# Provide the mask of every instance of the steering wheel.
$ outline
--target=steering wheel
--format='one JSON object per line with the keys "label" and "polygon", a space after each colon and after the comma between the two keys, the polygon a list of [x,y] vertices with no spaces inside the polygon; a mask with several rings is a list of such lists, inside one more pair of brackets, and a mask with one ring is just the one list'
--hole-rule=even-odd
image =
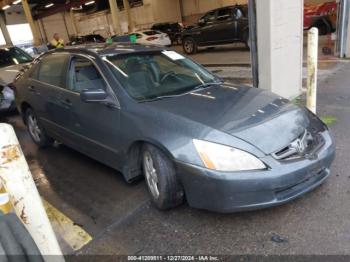
{"label": "steering wheel", "polygon": [[160,83],[164,82],[168,77],[172,75],[176,75],[177,74],[173,71],[168,71],[170,72],[165,73],[160,80]]}

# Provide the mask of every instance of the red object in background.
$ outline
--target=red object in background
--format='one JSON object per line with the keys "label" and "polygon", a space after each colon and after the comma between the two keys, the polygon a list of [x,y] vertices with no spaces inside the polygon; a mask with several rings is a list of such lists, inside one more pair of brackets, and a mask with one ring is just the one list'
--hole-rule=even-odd
{"label": "red object in background", "polygon": [[148,41],[153,41],[158,39],[158,37],[149,37],[145,39]]}
{"label": "red object in background", "polygon": [[336,19],[332,18],[335,16],[336,18],[337,9],[337,5],[336,1],[332,1],[334,2],[326,2],[326,3],[313,6],[307,5],[304,6],[304,29],[308,29],[317,24],[318,20],[323,19],[323,18],[328,19],[328,20],[335,29],[335,27]]}

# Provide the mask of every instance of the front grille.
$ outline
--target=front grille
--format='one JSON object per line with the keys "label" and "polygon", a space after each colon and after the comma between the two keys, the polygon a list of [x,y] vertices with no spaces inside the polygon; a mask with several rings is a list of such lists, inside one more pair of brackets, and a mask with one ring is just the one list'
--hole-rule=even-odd
{"label": "front grille", "polygon": [[321,134],[312,134],[306,130],[299,137],[287,146],[280,150],[272,154],[273,157],[278,160],[294,160],[306,157],[307,156],[313,155],[319,151],[324,145],[325,141]]}

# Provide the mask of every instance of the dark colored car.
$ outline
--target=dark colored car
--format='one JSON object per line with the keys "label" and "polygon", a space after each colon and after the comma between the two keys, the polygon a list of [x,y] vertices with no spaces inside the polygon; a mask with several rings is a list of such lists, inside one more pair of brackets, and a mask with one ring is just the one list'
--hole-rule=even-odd
{"label": "dark colored car", "polygon": [[17,105],[32,138],[40,146],[48,146],[57,140],[122,172],[126,180],[130,182],[144,175],[153,201],[160,210],[170,208],[182,203],[184,197],[192,207],[223,212],[257,209],[281,204],[296,198],[313,189],[326,180],[330,174],[330,167],[335,155],[335,146],[326,125],[309,111],[267,91],[223,82],[200,65],[178,53],[160,48],[137,45],[118,44],[101,47],[62,49],[47,53],[35,61],[30,69],[20,75],[15,83]]}
{"label": "dark colored car", "polygon": [[21,49],[17,47],[11,46],[0,47],[0,111],[10,111],[15,110],[15,100],[14,93],[12,88],[12,84],[16,76],[23,67],[34,59],[27,53]]}
{"label": "dark colored car", "polygon": [[182,24],[178,23],[179,22],[173,23],[170,22],[166,23],[159,23],[155,24],[150,28],[153,30],[155,30],[168,34],[169,38],[170,37],[172,44],[181,44],[181,39],[182,39],[181,35],[184,28],[183,28]]}
{"label": "dark colored car", "polygon": [[73,45],[77,45],[93,43],[105,43],[105,38],[98,34],[91,34],[87,35],[75,37],[72,37],[70,41],[70,44]]}
{"label": "dark colored car", "polygon": [[209,46],[239,42],[244,42],[248,48],[249,46],[249,36],[248,13],[247,5],[236,5],[234,6],[230,6],[213,10],[205,14],[199,21],[197,25],[189,29],[185,29],[182,34],[182,41],[184,52],[188,54],[196,53],[199,46]]}

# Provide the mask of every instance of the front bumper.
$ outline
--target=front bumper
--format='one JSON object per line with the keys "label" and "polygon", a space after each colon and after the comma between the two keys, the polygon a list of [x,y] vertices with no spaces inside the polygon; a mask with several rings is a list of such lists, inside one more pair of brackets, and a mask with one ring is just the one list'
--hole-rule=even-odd
{"label": "front bumper", "polygon": [[5,86],[1,92],[0,95],[0,111],[11,111],[15,110],[16,107],[15,102],[15,96],[13,90],[10,88]]}
{"label": "front bumper", "polygon": [[277,161],[273,157],[269,156],[262,159],[271,168],[263,171],[235,172],[219,172],[188,164],[177,162],[177,170],[185,190],[186,197],[190,206],[197,208],[226,213],[233,212],[258,209],[270,207],[282,204],[290,201],[312,190],[324,182],[330,176],[330,166],[335,157],[335,145],[328,131],[326,131],[321,134],[325,138],[325,143],[321,150],[317,153],[317,158],[312,160],[306,159],[285,163]]}

